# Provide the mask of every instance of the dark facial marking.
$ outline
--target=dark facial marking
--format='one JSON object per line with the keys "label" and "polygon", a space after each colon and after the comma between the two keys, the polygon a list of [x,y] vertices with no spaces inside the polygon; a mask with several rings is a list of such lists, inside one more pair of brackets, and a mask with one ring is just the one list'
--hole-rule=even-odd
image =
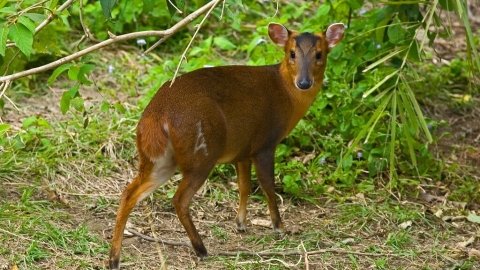
{"label": "dark facial marking", "polygon": [[296,44],[297,48],[300,44],[305,44],[305,43],[312,46],[315,46],[316,44],[320,39],[319,37],[310,33],[306,32],[307,33],[303,33],[298,36],[294,37]]}

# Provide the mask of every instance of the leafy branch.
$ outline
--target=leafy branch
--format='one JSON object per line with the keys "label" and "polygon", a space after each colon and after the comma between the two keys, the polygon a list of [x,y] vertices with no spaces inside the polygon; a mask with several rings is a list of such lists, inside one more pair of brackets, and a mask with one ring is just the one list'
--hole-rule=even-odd
{"label": "leafy branch", "polygon": [[[124,41],[146,37],[163,37],[153,46],[157,46],[171,36],[206,12],[210,13],[215,6],[223,0],[216,0],[210,2],[188,15],[169,29],[160,31],[141,31],[117,36],[109,32],[110,38],[104,41],[77,52],[67,56],[45,65],[13,74],[0,77],[0,99],[11,82],[11,81],[31,75],[40,73],[52,69],[76,59],[90,53],[112,44]],[[76,0],[70,0],[60,7],[65,9]],[[40,26],[44,27],[50,20],[48,17],[38,28],[40,30]],[[199,28],[198,26],[197,33]]]}

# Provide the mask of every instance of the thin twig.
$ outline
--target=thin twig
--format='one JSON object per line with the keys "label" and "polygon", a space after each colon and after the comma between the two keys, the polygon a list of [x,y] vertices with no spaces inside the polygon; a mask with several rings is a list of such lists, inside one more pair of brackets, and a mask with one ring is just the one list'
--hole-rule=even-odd
{"label": "thin twig", "polygon": [[[353,255],[366,256],[372,256],[376,257],[387,256],[401,256],[397,254],[387,253],[372,253],[352,251],[343,249],[335,249],[331,248],[329,249],[321,249],[307,252],[306,250],[304,251],[299,250],[281,251],[276,252],[274,251],[252,252],[250,251],[220,251],[212,254],[215,256],[237,256],[242,255],[262,257],[267,256],[292,256],[296,255],[308,257],[313,255],[327,253],[349,254]],[[136,231],[131,229],[127,229],[127,231],[148,241],[162,243],[166,245],[179,246],[183,246],[192,247],[190,243],[165,241],[161,239],[158,239],[147,236]],[[308,259],[307,261],[306,261],[308,266]]]}
{"label": "thin twig", "polygon": [[229,252],[219,252],[215,253],[216,255],[231,256],[245,255],[262,257],[263,256],[285,256],[300,255],[309,256],[318,254],[329,253],[350,254],[354,255],[369,256],[398,256],[400,255],[389,253],[369,253],[352,251],[340,249],[321,249],[317,250],[308,252],[304,252],[299,250],[284,251],[276,252],[249,252],[245,251]]}
{"label": "thin twig", "polygon": [[19,235],[13,233],[6,230],[0,228],[0,232],[2,232],[11,236],[12,236],[26,240],[30,242],[33,242],[33,240],[29,238]]}
{"label": "thin twig", "polygon": [[0,94],[0,100],[4,94],[10,83],[10,81],[5,81],[7,82],[2,83],[0,86],[1,93]]}
{"label": "thin twig", "polygon": [[301,245],[303,250],[303,254],[305,263],[305,270],[309,270],[309,263],[307,251],[303,243],[303,242],[302,240]]}
{"label": "thin twig", "polygon": [[142,234],[136,231],[131,229],[127,229],[127,231],[141,238],[150,242],[154,242],[161,243],[166,245],[177,246],[186,246],[192,248],[191,244],[189,243],[184,242],[180,242],[166,241],[161,239],[149,237],[149,236]]}
{"label": "thin twig", "polygon": [[150,52],[154,49],[161,44],[170,37],[170,35],[166,35],[164,36],[158,41],[154,44],[148,49],[144,52],[144,54],[148,54]]}
{"label": "thin twig", "polygon": [[206,14],[202,20],[197,26],[197,28],[195,32],[183,53],[177,66],[177,68],[173,77],[171,81],[170,86],[172,86],[178,74],[178,72],[183,61],[186,57],[186,54],[191,45],[206,19],[207,19],[212,11],[220,1],[226,1],[224,0],[216,0],[209,3],[213,3],[213,4]]}
{"label": "thin twig", "polygon": [[157,37],[170,36],[175,33],[207,11],[211,11],[211,7],[215,6],[220,0],[208,3],[199,9],[187,16],[169,29],[162,31],[144,31],[131,33],[118,36],[113,36],[109,39],[80,51],[45,65],[20,72],[10,75],[0,77],[0,83],[2,82],[9,81],[35,74],[49,70],[71,61],[99,49],[114,43],[135,39],[142,37]]}
{"label": "thin twig", "polygon": [[[79,16],[80,22],[86,37],[90,40],[92,40],[92,35],[88,27],[84,24],[83,17],[83,1],[79,1]],[[80,45],[80,42],[79,43]]]}
{"label": "thin twig", "polygon": [[[68,0],[61,6],[57,9],[55,13],[51,12],[46,19],[35,28],[35,31],[34,36],[52,21],[54,20],[57,15],[56,14],[61,12],[71,6],[76,0]],[[9,42],[6,46],[7,47],[12,47],[17,45],[13,42]]]}
{"label": "thin twig", "polygon": [[168,0],[168,1],[181,15],[183,13],[180,9],[171,2],[171,0]]}
{"label": "thin twig", "polygon": [[[166,270],[166,263],[164,255],[160,246],[160,243],[162,242],[157,241],[155,242],[161,265],[159,269]],[[154,219],[152,215],[152,211],[148,205],[147,203],[146,207],[148,212],[147,211],[148,220],[151,230],[154,231],[153,219]],[[156,241],[158,239],[154,233],[153,235]]]}
{"label": "thin twig", "polygon": [[68,8],[77,0],[69,0],[67,1],[57,9],[55,14],[53,13],[49,15],[47,19],[45,19],[42,23],[37,26],[35,30],[35,34],[36,34],[47,25],[55,18],[57,13],[59,13]]}

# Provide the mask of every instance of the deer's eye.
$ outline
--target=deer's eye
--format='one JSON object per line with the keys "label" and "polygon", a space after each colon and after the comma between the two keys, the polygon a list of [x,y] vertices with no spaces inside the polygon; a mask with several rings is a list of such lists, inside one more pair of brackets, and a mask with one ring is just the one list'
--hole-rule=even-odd
{"label": "deer's eye", "polygon": [[321,52],[317,52],[316,55],[316,59],[319,60],[322,58],[322,53]]}
{"label": "deer's eye", "polygon": [[295,57],[295,52],[294,51],[290,51],[290,58],[294,59]]}

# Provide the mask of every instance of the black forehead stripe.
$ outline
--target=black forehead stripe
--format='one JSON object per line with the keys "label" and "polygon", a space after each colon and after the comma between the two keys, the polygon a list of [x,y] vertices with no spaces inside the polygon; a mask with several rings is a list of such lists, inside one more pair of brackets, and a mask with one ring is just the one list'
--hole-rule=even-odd
{"label": "black forehead stripe", "polygon": [[320,39],[321,38],[317,36],[307,32],[305,33],[303,33],[293,38],[296,40],[297,47],[300,43],[308,42],[313,45],[317,43]]}

